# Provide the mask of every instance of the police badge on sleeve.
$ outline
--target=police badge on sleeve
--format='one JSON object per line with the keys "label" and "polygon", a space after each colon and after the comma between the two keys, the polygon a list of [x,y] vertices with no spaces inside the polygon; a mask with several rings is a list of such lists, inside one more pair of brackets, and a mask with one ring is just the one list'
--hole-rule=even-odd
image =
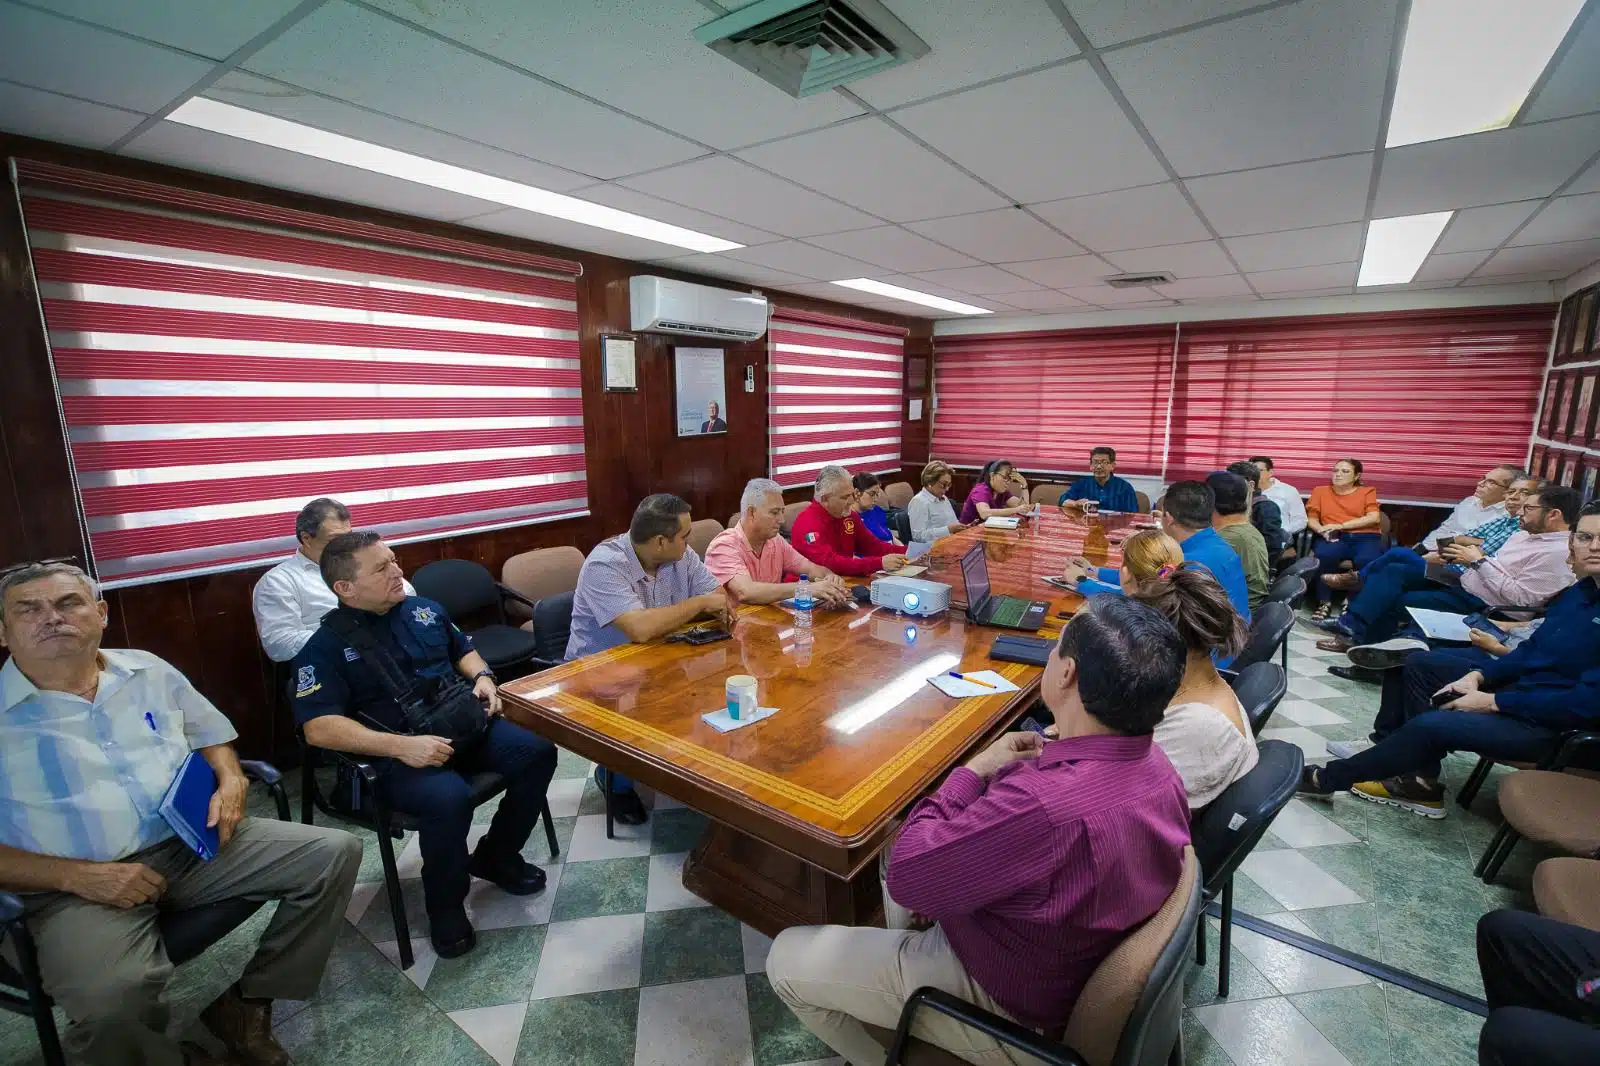
{"label": "police badge on sleeve", "polygon": [[436,624],[439,619],[438,613],[431,607],[419,605],[413,608],[412,612],[414,621],[423,626],[430,626]]}
{"label": "police badge on sleeve", "polygon": [[319,690],[321,686],[315,677],[314,666],[308,665],[299,668],[297,672],[295,698],[303,698]]}

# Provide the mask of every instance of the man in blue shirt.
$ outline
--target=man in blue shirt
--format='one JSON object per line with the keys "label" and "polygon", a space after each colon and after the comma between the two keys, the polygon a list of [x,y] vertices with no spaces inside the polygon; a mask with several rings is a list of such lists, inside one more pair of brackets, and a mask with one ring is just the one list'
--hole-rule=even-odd
{"label": "man in blue shirt", "polygon": [[[356,532],[335,536],[323,550],[319,563],[323,577],[340,602],[294,658],[294,710],[310,746],[380,758],[381,787],[393,807],[418,819],[424,895],[434,949],[442,959],[461,956],[475,947],[475,935],[464,907],[472,876],[486,879],[513,895],[532,895],[545,888],[545,872],[521,858],[521,851],[542,810],[557,759],[553,744],[502,718],[493,672],[437,602],[405,593],[400,566],[376,532]],[[347,620],[366,632],[410,681],[427,686],[465,677],[485,706],[488,728],[458,750],[444,737],[414,734],[377,670],[334,625]],[[468,777],[485,770],[503,775],[507,787],[490,827],[470,857],[466,839],[474,817]]]}
{"label": "man in blue shirt", "polygon": [[1102,446],[1093,449],[1090,458],[1091,474],[1075,480],[1057,502],[1062,506],[1070,506],[1075,501],[1094,500],[1101,510],[1129,513],[1137,513],[1139,508],[1136,492],[1128,481],[1115,476],[1116,453],[1112,447]]}
{"label": "man in blue shirt", "polygon": [[[1594,727],[1600,720],[1600,504],[1593,501],[1582,509],[1570,536],[1571,566],[1579,580],[1550,602],[1543,624],[1519,647],[1499,659],[1477,648],[1418,651],[1410,656],[1402,669],[1386,671],[1379,713],[1374,722],[1373,747],[1320,768],[1307,767],[1299,790],[1304,794],[1326,796],[1346,789],[1363,798],[1411,810],[1432,818],[1445,817],[1444,790],[1439,781],[1442,756],[1453,750],[1486,755],[1498,761],[1537,761],[1549,754],[1562,730]],[[1434,696],[1449,693],[1450,699],[1438,710],[1431,708]]]}

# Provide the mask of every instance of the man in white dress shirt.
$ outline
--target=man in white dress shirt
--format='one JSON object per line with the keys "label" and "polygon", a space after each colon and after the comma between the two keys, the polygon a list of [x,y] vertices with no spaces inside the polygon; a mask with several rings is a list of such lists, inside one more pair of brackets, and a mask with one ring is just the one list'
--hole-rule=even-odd
{"label": "man in white dress shirt", "polygon": [[1281,514],[1283,533],[1290,541],[1308,525],[1304,502],[1298,490],[1274,477],[1272,460],[1264,456],[1257,456],[1248,460],[1258,467],[1261,473],[1257,488],[1258,493],[1277,505]]}
{"label": "man in white dress shirt", "polygon": [[1505,499],[1508,488],[1524,473],[1518,466],[1504,465],[1490,470],[1478,483],[1474,493],[1458,503],[1444,522],[1423,539],[1422,543],[1429,551],[1437,548],[1439,538],[1447,536],[1463,536],[1486,523],[1506,516]]}
{"label": "man in white dress shirt", "polygon": [[[263,575],[254,588],[252,602],[257,629],[265,653],[276,662],[290,662],[320,626],[322,617],[338,605],[338,600],[321,576],[319,565],[322,552],[331,537],[352,531],[350,510],[337,500],[322,496],[307,503],[296,517],[295,532],[300,547],[295,554]],[[409,582],[404,582],[406,596],[417,594]]]}

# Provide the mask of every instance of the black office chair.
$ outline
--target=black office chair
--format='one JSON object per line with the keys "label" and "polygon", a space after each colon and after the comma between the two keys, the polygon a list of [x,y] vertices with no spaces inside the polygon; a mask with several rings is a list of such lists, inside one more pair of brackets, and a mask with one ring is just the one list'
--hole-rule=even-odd
{"label": "black office chair", "polygon": [[496,581],[488,570],[476,562],[460,559],[443,559],[426,564],[413,575],[411,580],[419,595],[440,602],[452,621],[459,625],[474,613],[493,608],[499,621],[470,631],[476,650],[503,681],[527,671],[534,654],[534,636],[512,623],[505,610],[506,601],[516,601],[532,609],[534,602]]}
{"label": "black office chair", "polygon": [[1234,672],[1241,672],[1250,665],[1269,660],[1281,651],[1284,667],[1287,671],[1287,638],[1295,623],[1294,611],[1287,604],[1267,601],[1261,604],[1252,614],[1245,646],[1229,665]]}
{"label": "black office chair", "polygon": [[[1267,740],[1258,743],[1259,761],[1251,771],[1228,787],[1215,801],[1193,814],[1190,833],[1204,873],[1203,893],[1206,904],[1221,896],[1218,997],[1227,997],[1229,986],[1234,873],[1258,842],[1277,815],[1293,796],[1305,761],[1301,748],[1283,741]],[[1197,937],[1197,963],[1206,964],[1206,931],[1202,924]]]}
{"label": "black office chair", "polygon": [[1293,611],[1299,608],[1308,590],[1306,582],[1299,576],[1286,574],[1275,580],[1263,602],[1276,602],[1285,603]]}
{"label": "black office chair", "polygon": [[[362,758],[309,745],[301,731],[302,775],[301,822],[313,825],[314,810],[320,810],[331,817],[358,825],[376,832],[384,873],[386,893],[396,934],[402,970],[410,968],[414,962],[409,929],[392,841],[420,827],[414,816],[391,809],[378,786],[378,772],[373,763]],[[506,782],[500,774],[486,771],[468,776],[471,804],[475,808],[504,791]],[[336,805],[321,792],[315,771],[320,766],[334,766],[340,788],[349,790]],[[558,841],[547,801],[540,811],[552,859],[559,854]]]}
{"label": "black office chair", "polygon": [[1251,665],[1229,679],[1254,733],[1259,733],[1287,692],[1288,676],[1282,667],[1273,662],[1260,662]]}
{"label": "black office chair", "polygon": [[1156,914],[1131,933],[1100,964],[1083,987],[1060,1039],[1052,1039],[931,986],[919,988],[906,1000],[895,1032],[868,1025],[868,1034],[888,1049],[886,1066],[963,1066],[964,1060],[909,1035],[918,1009],[931,1010],[956,1020],[1052,1066],[1181,1066],[1183,1059],[1181,1036],[1182,993],[1187,960],[1201,923],[1202,900],[1198,864],[1193,848],[1184,848],[1184,870],[1172,894]]}
{"label": "black office chair", "polygon": [[887,511],[887,519],[892,532],[897,536],[903,545],[910,545],[912,541],[912,529],[908,509],[892,509]]}
{"label": "black office chair", "polygon": [[[15,968],[0,955],[0,1009],[32,1019],[45,1066],[66,1066],[52,1011],[53,1003],[43,989],[36,947],[23,919],[24,904],[14,893],[0,891],[0,940],[11,939],[18,959]],[[236,899],[180,910],[158,908],[157,926],[168,958],[176,966],[196,958],[251,917],[262,905],[262,900]],[[274,798],[279,820],[291,820],[289,801],[278,770],[266,762],[240,760],[244,773],[252,780],[265,786]]]}
{"label": "black office chair", "polygon": [[570,591],[541,598],[534,606],[532,624],[535,643],[533,654],[533,664],[536,670],[543,670],[559,664],[564,660],[570,637],[571,622],[575,593]]}

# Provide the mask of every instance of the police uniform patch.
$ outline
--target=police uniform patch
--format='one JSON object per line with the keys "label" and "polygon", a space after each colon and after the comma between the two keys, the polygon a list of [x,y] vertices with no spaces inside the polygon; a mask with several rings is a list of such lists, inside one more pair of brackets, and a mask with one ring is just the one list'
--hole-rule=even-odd
{"label": "police uniform patch", "polygon": [[320,689],[320,685],[316,680],[313,666],[307,665],[299,668],[297,672],[295,698],[302,698],[311,694]]}
{"label": "police uniform patch", "polygon": [[353,647],[346,647],[344,650],[344,656],[347,661],[358,661],[360,657],[358,652]]}
{"label": "police uniform patch", "polygon": [[816,543],[818,536],[816,532],[809,532],[806,536],[806,543]]}
{"label": "police uniform patch", "polygon": [[844,523],[844,531],[848,534],[853,534],[855,531],[855,527],[853,521],[847,519]]}
{"label": "police uniform patch", "polygon": [[413,609],[413,618],[419,625],[428,626],[435,624],[438,619],[436,612],[431,607],[423,606],[418,606]]}

